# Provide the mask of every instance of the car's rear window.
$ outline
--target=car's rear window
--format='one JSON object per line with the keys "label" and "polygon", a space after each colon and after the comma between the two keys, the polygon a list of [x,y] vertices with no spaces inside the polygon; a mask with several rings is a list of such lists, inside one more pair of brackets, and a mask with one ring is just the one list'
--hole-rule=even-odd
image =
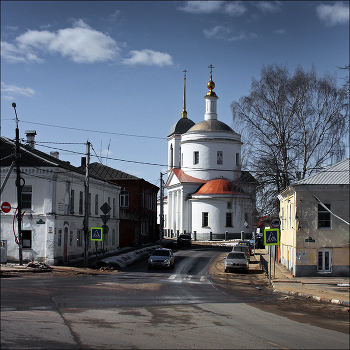
{"label": "car's rear window", "polygon": [[228,254],[227,259],[245,259],[245,254],[243,253],[244,254],[240,253],[232,252]]}
{"label": "car's rear window", "polygon": [[185,239],[189,239],[192,238],[188,235],[180,235],[180,238]]}
{"label": "car's rear window", "polygon": [[244,245],[240,245],[238,246],[234,246],[233,249],[235,251],[247,252],[248,251],[248,247]]}
{"label": "car's rear window", "polygon": [[151,254],[154,256],[169,256],[169,251],[165,250],[156,250]]}

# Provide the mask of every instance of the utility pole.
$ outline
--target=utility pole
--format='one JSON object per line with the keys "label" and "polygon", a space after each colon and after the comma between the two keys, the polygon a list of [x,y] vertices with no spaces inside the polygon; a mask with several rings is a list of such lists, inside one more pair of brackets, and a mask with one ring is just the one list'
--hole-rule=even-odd
{"label": "utility pole", "polygon": [[163,176],[162,172],[161,174],[160,172],[160,226],[159,231],[160,237],[160,246],[162,246],[162,242],[164,223],[164,205],[163,201],[164,197]]}
{"label": "utility pole", "polygon": [[21,230],[22,222],[22,200],[21,196],[22,192],[21,182],[20,169],[20,163],[19,159],[21,156],[20,152],[19,137],[18,119],[16,109],[16,103],[12,103],[12,106],[14,109],[16,117],[16,150],[15,154],[16,168],[16,177],[17,199],[17,211],[18,233],[19,256],[19,264],[23,266],[22,245],[22,234]]}
{"label": "utility pole", "polygon": [[84,214],[84,221],[83,223],[84,227],[83,232],[84,230],[84,266],[87,267],[88,265],[88,239],[89,223],[88,225],[89,217],[89,174],[90,152],[90,142],[87,142],[86,146],[86,152],[85,173],[85,180],[84,184],[85,188]]}

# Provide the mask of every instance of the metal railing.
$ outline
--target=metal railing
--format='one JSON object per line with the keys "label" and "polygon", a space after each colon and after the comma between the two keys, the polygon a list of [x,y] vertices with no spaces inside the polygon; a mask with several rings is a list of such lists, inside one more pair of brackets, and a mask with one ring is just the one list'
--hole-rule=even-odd
{"label": "metal railing", "polygon": [[268,276],[269,273],[268,268],[268,261],[262,256],[264,255],[260,255],[260,260],[259,264],[260,266],[266,274]]}

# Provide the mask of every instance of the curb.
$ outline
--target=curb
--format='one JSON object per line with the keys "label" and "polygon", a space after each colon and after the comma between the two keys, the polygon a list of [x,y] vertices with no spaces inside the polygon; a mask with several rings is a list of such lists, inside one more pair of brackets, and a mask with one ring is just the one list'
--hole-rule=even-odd
{"label": "curb", "polygon": [[280,290],[276,288],[273,288],[273,292],[281,293],[293,296],[297,296],[307,298],[311,298],[317,301],[322,302],[326,302],[343,306],[350,306],[350,302],[346,300],[329,299],[313,295],[303,293],[299,292],[295,292],[286,290]]}

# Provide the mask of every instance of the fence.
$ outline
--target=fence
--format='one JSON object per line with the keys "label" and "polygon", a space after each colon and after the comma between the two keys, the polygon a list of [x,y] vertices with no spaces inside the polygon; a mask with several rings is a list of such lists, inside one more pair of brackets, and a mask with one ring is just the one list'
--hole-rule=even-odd
{"label": "fence", "polygon": [[260,255],[260,262],[259,264],[262,269],[263,269],[267,276],[268,276],[269,273],[268,268],[268,262],[264,257],[263,255]]}

